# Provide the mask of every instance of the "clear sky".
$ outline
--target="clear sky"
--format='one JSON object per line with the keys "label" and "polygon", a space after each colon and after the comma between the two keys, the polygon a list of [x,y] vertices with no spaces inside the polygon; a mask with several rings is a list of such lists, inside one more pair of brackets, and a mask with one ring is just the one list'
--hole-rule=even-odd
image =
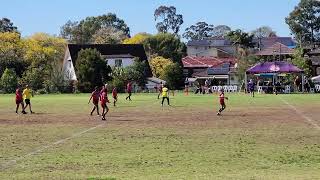
{"label": "clear sky", "polygon": [[183,15],[184,23],[180,33],[187,27],[199,21],[205,21],[210,24],[217,25],[224,24],[229,26],[233,29],[241,29],[246,31],[250,31],[262,25],[267,25],[274,29],[280,36],[290,36],[290,30],[285,22],[285,18],[299,2],[299,0],[0,0],[0,18],[5,17],[11,19],[21,32],[23,36],[27,36],[37,32],[44,32],[59,35],[60,27],[69,20],[76,21],[80,20],[88,16],[95,16],[110,12],[115,13],[127,23],[131,31],[131,35],[141,32],[156,33],[155,24],[153,14],[155,9],[161,5],[172,5],[177,8],[177,12]]}

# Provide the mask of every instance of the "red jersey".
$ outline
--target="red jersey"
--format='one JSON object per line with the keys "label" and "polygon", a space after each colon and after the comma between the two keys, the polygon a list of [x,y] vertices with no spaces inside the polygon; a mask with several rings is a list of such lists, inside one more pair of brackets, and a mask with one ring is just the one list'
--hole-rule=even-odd
{"label": "red jersey", "polygon": [[91,95],[94,102],[95,101],[99,101],[100,92],[98,91],[93,91]]}
{"label": "red jersey", "polygon": [[113,88],[112,92],[112,96],[115,97],[117,97],[117,89],[115,88]]}
{"label": "red jersey", "polygon": [[16,89],[16,100],[18,101],[22,101],[23,100],[23,96],[22,93],[20,89]]}
{"label": "red jersey", "polygon": [[131,83],[128,83],[127,86],[127,92],[131,92],[132,91],[132,87]]}
{"label": "red jersey", "polygon": [[105,87],[104,86],[100,92],[100,95],[102,95],[102,93],[106,90],[107,93],[108,91],[109,90]]}
{"label": "red jersey", "polygon": [[100,100],[101,100],[101,104],[106,104],[108,100],[107,95],[106,91],[105,93],[104,91],[101,95]]}
{"label": "red jersey", "polygon": [[225,103],[224,100],[225,98],[224,93],[222,93],[219,95],[220,103],[220,104],[224,104]]}

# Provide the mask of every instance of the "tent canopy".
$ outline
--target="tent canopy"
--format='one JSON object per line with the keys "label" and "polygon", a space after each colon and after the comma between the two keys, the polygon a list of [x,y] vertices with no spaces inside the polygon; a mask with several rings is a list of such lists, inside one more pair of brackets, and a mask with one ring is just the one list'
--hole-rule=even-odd
{"label": "tent canopy", "polygon": [[303,70],[302,70],[288,62],[282,61],[277,61],[273,62],[267,62],[259,63],[254,66],[250,68],[246,71],[246,74],[251,74],[270,73],[303,73]]}
{"label": "tent canopy", "polygon": [[320,75],[314,77],[312,77],[311,80],[315,83],[320,83]]}

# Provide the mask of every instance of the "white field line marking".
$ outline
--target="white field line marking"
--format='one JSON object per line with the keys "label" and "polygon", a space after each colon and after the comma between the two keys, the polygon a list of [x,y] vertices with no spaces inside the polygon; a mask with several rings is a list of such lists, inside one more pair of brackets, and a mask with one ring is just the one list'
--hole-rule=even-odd
{"label": "white field line marking", "polygon": [[288,102],[284,99],[281,97],[280,98],[281,100],[292,109],[299,115],[306,120],[318,130],[320,130],[320,126],[313,120],[307,116],[302,113],[304,112],[302,112]]}
{"label": "white field line marking", "polygon": [[82,135],[83,134],[93,130],[100,127],[104,125],[105,124],[101,124],[96,126],[77,133],[76,133],[69,137],[62,139],[59,140],[48,145],[40,147],[37,149],[27,154],[17,158],[13,159],[1,164],[0,169],[5,169],[17,163],[17,161],[21,160],[30,156],[34,155],[43,151],[54,146],[64,143],[66,141],[73,139]]}

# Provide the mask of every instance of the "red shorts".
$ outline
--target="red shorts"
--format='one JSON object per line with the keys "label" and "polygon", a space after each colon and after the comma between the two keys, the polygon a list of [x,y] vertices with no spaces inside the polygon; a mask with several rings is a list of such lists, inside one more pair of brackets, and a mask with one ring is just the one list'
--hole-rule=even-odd
{"label": "red shorts", "polygon": [[225,105],[225,102],[224,101],[220,101],[220,105]]}
{"label": "red shorts", "polygon": [[105,101],[101,101],[101,106],[102,108],[106,108],[107,106],[107,102]]}
{"label": "red shorts", "polygon": [[98,105],[99,101],[98,99],[96,100],[97,99],[93,99],[92,103],[95,105]]}
{"label": "red shorts", "polygon": [[113,96],[113,99],[117,100],[117,96]]}
{"label": "red shorts", "polygon": [[24,101],[21,99],[16,99],[16,103],[17,105],[22,103]]}

